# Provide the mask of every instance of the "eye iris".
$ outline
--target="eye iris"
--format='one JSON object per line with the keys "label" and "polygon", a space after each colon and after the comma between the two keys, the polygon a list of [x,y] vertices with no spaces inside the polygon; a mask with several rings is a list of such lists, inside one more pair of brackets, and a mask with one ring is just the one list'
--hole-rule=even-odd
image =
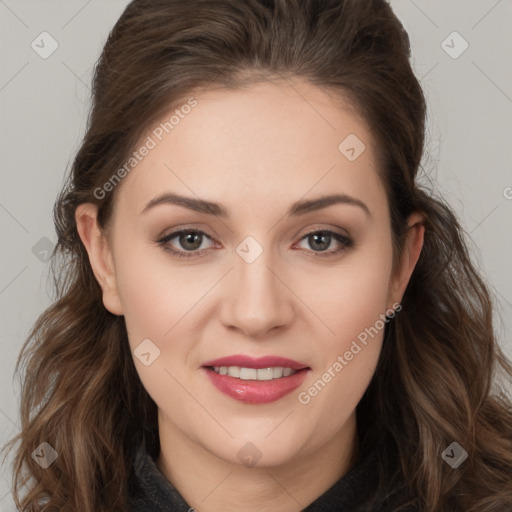
{"label": "eye iris", "polygon": [[[331,235],[324,233],[317,233],[309,236],[310,241],[313,240],[313,244],[311,246],[313,249],[316,243],[317,245],[317,238],[321,239],[325,240],[324,241],[319,244],[320,246],[320,250],[327,249],[330,243]],[[325,239],[327,239],[327,241],[326,242]]]}
{"label": "eye iris", "polygon": [[[202,235],[198,233],[188,233],[184,234],[180,234],[179,241],[181,246],[187,250],[196,250],[200,247],[201,243]],[[199,239],[199,244],[196,243]]]}

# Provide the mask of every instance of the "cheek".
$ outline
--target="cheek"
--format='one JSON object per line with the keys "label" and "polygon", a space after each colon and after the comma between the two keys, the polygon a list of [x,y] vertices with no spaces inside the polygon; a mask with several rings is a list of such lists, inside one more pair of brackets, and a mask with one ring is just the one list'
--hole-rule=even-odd
{"label": "cheek", "polygon": [[194,315],[194,306],[209,288],[204,283],[214,282],[210,271],[209,276],[202,273],[182,272],[166,261],[165,255],[158,254],[154,248],[150,251],[137,250],[133,248],[132,252],[126,253],[116,261],[117,283],[130,346],[137,372],[145,389],[157,404],[167,410],[181,410],[187,404],[187,394],[183,393],[178,382],[182,382],[186,359],[192,348],[194,341],[190,331]]}
{"label": "cheek", "polygon": [[172,335],[172,329],[191,309],[200,297],[209,289],[205,286],[213,279],[202,271],[180,270],[161,249],[139,243],[126,250],[119,243],[116,261],[116,274],[118,291],[132,348],[144,338],[153,338],[161,341]]}
{"label": "cheek", "polygon": [[366,328],[372,326],[387,310],[390,279],[392,266],[391,244],[384,238],[364,249],[352,254],[338,267],[329,269],[325,268],[309,278],[303,292],[308,290],[308,304],[311,308],[325,323],[330,328],[332,336],[322,337],[331,345],[341,348]]}
{"label": "cheek", "polygon": [[329,308],[324,321],[335,332],[316,337],[315,350],[317,361],[314,371],[298,392],[297,401],[303,408],[305,427],[319,432],[319,438],[325,440],[347,422],[364,394],[373,376],[379,359],[386,322],[381,319],[381,315],[385,315],[387,293],[386,280],[381,275],[369,273],[362,279],[347,279],[343,288],[345,293],[331,296],[332,302],[324,304]]}
{"label": "cheek", "polygon": [[315,293],[308,294],[308,304],[325,325],[320,326],[315,337],[316,370],[302,390],[304,394],[298,398],[300,403],[312,405],[312,409],[325,407],[329,404],[337,403],[341,406],[326,420],[337,424],[354,409],[370,382],[379,358],[386,322],[385,316],[388,305],[389,280],[392,266],[391,245],[384,237],[373,246],[356,253],[335,271],[327,270],[308,280],[310,288],[315,282]]}

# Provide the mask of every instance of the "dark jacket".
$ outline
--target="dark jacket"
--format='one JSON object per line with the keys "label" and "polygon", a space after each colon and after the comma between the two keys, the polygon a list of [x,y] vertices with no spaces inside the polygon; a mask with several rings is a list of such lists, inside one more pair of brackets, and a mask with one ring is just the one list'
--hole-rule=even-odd
{"label": "dark jacket", "polygon": [[[127,512],[194,512],[193,508],[187,503],[160,471],[156,465],[153,457],[149,455],[142,444],[135,456],[132,468],[133,472],[129,484],[129,504]],[[371,510],[371,512],[388,512],[388,508],[382,503],[369,509],[360,506],[375,487],[375,452],[370,452],[355,465],[351,470],[311,504],[305,508],[303,512],[355,512],[361,510]],[[197,512],[201,512],[200,508]]]}

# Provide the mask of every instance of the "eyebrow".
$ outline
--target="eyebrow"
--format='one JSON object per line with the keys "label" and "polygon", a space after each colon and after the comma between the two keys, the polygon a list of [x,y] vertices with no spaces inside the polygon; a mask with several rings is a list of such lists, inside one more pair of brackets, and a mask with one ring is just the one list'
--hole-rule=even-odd
{"label": "eyebrow", "polygon": [[[226,208],[219,204],[205,200],[180,195],[172,193],[165,193],[152,199],[147,204],[141,212],[142,214],[159,205],[168,204],[180,206],[195,211],[224,218],[228,218],[229,214]],[[288,217],[295,217],[336,204],[345,204],[360,207],[371,218],[370,211],[366,204],[359,199],[343,194],[333,194],[309,200],[300,200],[292,204],[286,214]]]}

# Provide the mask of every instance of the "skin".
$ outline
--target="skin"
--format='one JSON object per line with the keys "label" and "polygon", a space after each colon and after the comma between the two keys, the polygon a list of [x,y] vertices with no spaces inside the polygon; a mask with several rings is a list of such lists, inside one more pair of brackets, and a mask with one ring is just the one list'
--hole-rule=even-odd
{"label": "skin", "polygon": [[[160,349],[160,355],[147,367],[134,357],[135,366],[146,389],[157,405],[161,450],[156,465],[190,505],[202,512],[232,510],[288,512],[304,509],[350,469],[357,459],[356,407],[372,378],[381,349],[383,329],[305,406],[297,397],[319,379],[365,328],[369,328],[402,297],[421,250],[424,230],[420,214],[411,215],[406,243],[399,265],[393,272],[390,217],[371,132],[356,111],[321,90],[297,79],[293,84],[263,82],[238,91],[210,90],[195,95],[199,105],[118,185],[113,218],[107,235],[98,228],[94,204],[82,204],[76,210],[77,229],[89,254],[91,266],[102,289],[105,308],[117,315],[124,315],[132,352],[147,337]],[[239,402],[217,391],[200,368],[204,361],[233,354],[284,356],[307,364],[312,369],[301,388],[272,403],[255,405]],[[141,213],[148,202],[165,191],[221,203],[231,215],[225,219],[166,203]],[[180,228],[198,228],[213,238],[197,241],[196,257],[177,258],[157,244],[157,240]],[[366,203],[369,213],[352,204],[336,204],[295,218],[284,216],[290,205],[300,199],[309,199],[341,192]],[[315,255],[344,247],[333,238],[323,246],[305,235],[314,230],[330,230],[352,238],[354,245],[324,258]],[[352,163],[337,148],[350,133],[365,143],[366,150]],[[264,252],[249,264],[234,251],[247,236],[255,238]],[[262,454],[253,467],[245,466],[236,453],[250,441]],[[167,243],[177,251],[186,252],[178,236]]]}

